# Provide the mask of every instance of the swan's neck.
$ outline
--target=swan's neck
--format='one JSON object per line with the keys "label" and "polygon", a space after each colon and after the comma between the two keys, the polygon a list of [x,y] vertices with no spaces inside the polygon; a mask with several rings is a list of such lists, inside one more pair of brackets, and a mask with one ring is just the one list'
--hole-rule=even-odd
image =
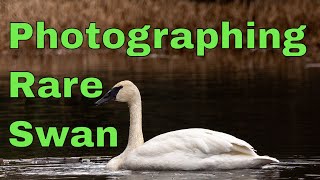
{"label": "swan's neck", "polygon": [[132,150],[142,145],[144,142],[143,134],[142,129],[142,109],[140,93],[136,98],[128,103],[129,107],[130,115],[130,122],[129,133],[128,144],[126,150]]}

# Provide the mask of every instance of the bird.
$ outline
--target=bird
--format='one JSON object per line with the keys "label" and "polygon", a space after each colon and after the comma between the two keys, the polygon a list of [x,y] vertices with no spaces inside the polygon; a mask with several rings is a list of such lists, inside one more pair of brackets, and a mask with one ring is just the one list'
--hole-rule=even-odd
{"label": "bird", "polygon": [[199,128],[192,128],[173,131],[161,134],[145,142],[142,129],[142,104],[140,92],[135,84],[128,80],[124,80],[115,85],[95,103],[98,106],[112,101],[123,102],[127,103],[129,107],[130,121],[128,144],[124,151],[119,155],[113,158],[107,163],[106,168],[111,171],[126,170],[141,171],[145,170],[160,171],[183,171],[216,170],[248,169],[249,168],[259,168],[272,163],[279,163],[278,159],[267,156],[259,156],[251,145],[245,141],[228,134],[207,129]]}

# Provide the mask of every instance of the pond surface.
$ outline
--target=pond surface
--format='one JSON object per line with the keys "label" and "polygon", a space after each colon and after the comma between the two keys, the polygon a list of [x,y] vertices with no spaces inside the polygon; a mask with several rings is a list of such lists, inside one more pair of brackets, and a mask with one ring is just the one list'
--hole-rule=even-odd
{"label": "pond surface", "polygon": [[198,171],[194,172],[180,171],[162,171],[158,172],[154,171],[143,171],[139,172],[129,171],[122,171],[110,172],[105,169],[106,164],[110,157],[91,157],[79,158],[73,157],[75,158],[42,158],[18,160],[6,160],[5,165],[0,168],[0,177],[16,179],[22,178],[25,179],[54,179],[58,178],[69,179],[79,178],[122,179],[134,179],[138,180],[145,179],[186,179],[188,180],[197,179],[270,179],[309,178],[320,179],[319,169],[320,171],[320,159],[306,159],[302,160],[292,159],[283,159],[282,162],[276,165],[270,165],[266,166],[261,169],[248,169],[240,170],[218,171]]}
{"label": "pond surface", "polygon": [[[56,56],[20,56],[16,57],[8,56],[0,56],[0,156],[3,160],[0,167],[0,176],[14,179],[19,178],[39,179],[70,178],[78,177],[82,178],[139,179],[234,179],[248,179],[275,178],[280,179],[293,178],[320,178],[320,145],[319,141],[320,131],[319,109],[320,105],[320,70],[319,65],[296,60],[288,61],[277,60],[272,58],[265,60],[258,60],[254,57],[246,59],[226,60],[220,61],[216,59],[207,60],[177,57],[159,57],[155,56],[148,59],[131,59],[102,55],[58,55]],[[60,80],[64,77],[78,77],[82,79],[88,77],[98,77],[103,83],[105,92],[117,82],[126,79],[133,81],[140,89],[143,102],[143,132],[146,140],[164,132],[193,127],[200,127],[228,133],[247,141],[257,150],[259,155],[269,155],[278,159],[282,162],[277,165],[271,165],[262,169],[207,172],[132,172],[128,171],[114,172],[109,172],[104,169],[105,165],[110,158],[122,152],[126,146],[128,133],[128,109],[125,104],[113,103],[98,107],[93,106],[96,99],[89,99],[82,96],[77,85],[73,90],[73,98],[51,99],[27,99],[23,97],[15,99],[9,98],[9,71],[31,71],[37,78],[49,76],[55,77]],[[118,148],[75,148],[70,145],[70,134],[63,148],[42,148],[36,136],[31,146],[27,148],[16,148],[10,145],[9,140],[12,136],[9,131],[10,124],[18,120],[29,121],[33,126],[50,127],[78,127],[83,126],[92,128],[94,139],[96,127],[103,127],[114,126],[118,131]],[[35,93],[39,86],[33,87]],[[61,157],[56,159],[46,157]]]}

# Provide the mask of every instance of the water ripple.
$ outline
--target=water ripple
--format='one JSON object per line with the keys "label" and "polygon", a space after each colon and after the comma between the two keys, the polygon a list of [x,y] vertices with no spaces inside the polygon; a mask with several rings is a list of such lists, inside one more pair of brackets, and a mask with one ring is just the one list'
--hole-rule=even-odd
{"label": "water ripple", "polygon": [[318,158],[304,159],[284,159],[278,164],[265,166],[261,169],[249,169],[225,171],[198,171],[194,172],[184,171],[144,171],[140,172],[128,171],[113,171],[113,172],[106,170],[105,166],[110,159],[110,157],[81,157],[59,158],[49,158],[19,159],[3,160],[3,163],[0,167],[0,177],[4,177],[14,179],[20,178],[35,179],[54,179],[99,177],[110,179],[134,179],[138,180],[147,179],[200,179],[258,179],[265,178],[284,179],[292,177],[297,178],[320,178],[319,172],[320,168],[320,162]]}

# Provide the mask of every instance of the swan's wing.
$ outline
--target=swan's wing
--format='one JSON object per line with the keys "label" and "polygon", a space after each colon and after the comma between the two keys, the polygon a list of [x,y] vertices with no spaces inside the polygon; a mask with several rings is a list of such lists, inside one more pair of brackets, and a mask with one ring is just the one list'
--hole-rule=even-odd
{"label": "swan's wing", "polygon": [[224,133],[209,130],[205,129],[186,129],[182,130],[174,131],[159,135],[148,141],[143,145],[136,150],[136,154],[140,156],[159,156],[174,152],[178,153],[181,152],[185,155],[189,154],[193,156],[197,156],[208,157],[215,155],[227,154],[238,155],[256,155],[255,151],[251,145],[246,142],[235,137]]}
{"label": "swan's wing", "polygon": [[157,170],[201,170],[224,169],[246,168],[259,167],[274,162],[278,162],[276,159],[264,156],[258,156],[252,146],[246,142],[235,137],[224,133],[203,129],[186,129],[166,133],[155,137],[136,149],[126,154],[126,155],[122,168],[136,170],[144,169]]}

